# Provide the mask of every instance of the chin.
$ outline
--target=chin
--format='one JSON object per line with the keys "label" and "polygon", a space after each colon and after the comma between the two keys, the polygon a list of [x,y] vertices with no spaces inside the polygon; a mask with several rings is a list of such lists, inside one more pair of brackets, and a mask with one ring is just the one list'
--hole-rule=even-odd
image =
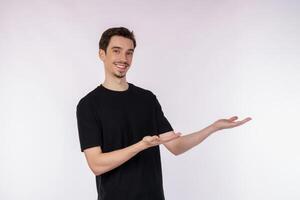
{"label": "chin", "polygon": [[127,74],[123,74],[121,75],[117,73],[113,73],[114,76],[118,78],[124,78],[126,75]]}

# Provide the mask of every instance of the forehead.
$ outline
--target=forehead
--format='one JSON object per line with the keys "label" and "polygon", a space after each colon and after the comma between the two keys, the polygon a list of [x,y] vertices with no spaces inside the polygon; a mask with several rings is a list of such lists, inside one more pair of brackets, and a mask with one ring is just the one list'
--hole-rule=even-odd
{"label": "forehead", "polygon": [[124,37],[122,36],[112,36],[109,43],[108,48],[117,47],[115,46],[120,47],[124,49],[134,49],[134,45],[132,40]]}

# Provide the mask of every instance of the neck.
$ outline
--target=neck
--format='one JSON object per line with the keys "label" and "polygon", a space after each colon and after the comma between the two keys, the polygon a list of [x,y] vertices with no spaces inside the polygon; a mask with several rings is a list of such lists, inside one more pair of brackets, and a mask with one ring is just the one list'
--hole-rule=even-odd
{"label": "neck", "polygon": [[103,83],[101,84],[105,87],[112,90],[119,91],[123,91],[127,90],[129,86],[127,80],[126,82],[126,77],[122,78],[109,78],[105,77],[105,79]]}

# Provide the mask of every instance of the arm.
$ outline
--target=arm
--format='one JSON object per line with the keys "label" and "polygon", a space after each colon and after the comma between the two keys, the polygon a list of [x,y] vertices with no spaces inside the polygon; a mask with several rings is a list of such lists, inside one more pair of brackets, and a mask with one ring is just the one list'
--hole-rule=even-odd
{"label": "arm", "polygon": [[[182,136],[179,138],[177,138],[177,139],[164,144],[164,145],[169,151],[175,155],[178,155],[183,153],[190,149],[199,144],[209,136],[216,131],[214,127],[213,126],[209,126],[197,132],[195,132]],[[173,131],[169,132],[163,134],[173,134]]]}
{"label": "arm", "polygon": [[90,168],[96,176],[100,175],[117,167],[124,163],[131,158],[144,149],[144,145],[140,142],[137,143],[132,145],[125,148],[105,153],[102,153],[101,147],[99,146],[86,149],[84,151],[85,156],[87,161]]}
{"label": "arm", "polygon": [[[186,135],[180,137],[164,144],[167,149],[172,153],[175,155],[178,155],[183,153],[190,149],[199,144],[209,136],[213,133],[220,130],[234,127],[239,126],[251,120],[251,118],[247,118],[241,121],[234,121],[238,119],[239,118],[235,116],[228,119],[222,119],[218,120],[212,124],[205,128],[199,131]],[[159,136],[162,137],[168,136],[174,134],[174,132],[170,131]]]}
{"label": "arm", "polygon": [[113,169],[121,165],[130,159],[138,153],[148,148],[161,144],[168,142],[177,138],[181,135],[178,134],[172,134],[171,136],[163,137],[165,138],[160,138],[156,135],[152,136],[146,136],[140,141],[132,145],[125,148],[105,153],[102,153],[101,147],[100,146],[89,148],[84,150],[85,156],[87,160],[88,164],[90,168],[96,176],[100,175]]}

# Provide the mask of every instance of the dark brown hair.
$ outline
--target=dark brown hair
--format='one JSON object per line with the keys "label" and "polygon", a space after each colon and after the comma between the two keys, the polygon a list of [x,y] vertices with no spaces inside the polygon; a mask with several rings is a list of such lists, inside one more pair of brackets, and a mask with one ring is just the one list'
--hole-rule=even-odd
{"label": "dark brown hair", "polygon": [[134,45],[134,49],[136,47],[136,43],[135,36],[134,37],[133,31],[129,31],[127,28],[123,27],[112,27],[114,28],[110,28],[103,32],[101,38],[99,42],[99,49],[103,49],[106,52],[108,46],[111,38],[113,36],[121,36],[132,40]]}

